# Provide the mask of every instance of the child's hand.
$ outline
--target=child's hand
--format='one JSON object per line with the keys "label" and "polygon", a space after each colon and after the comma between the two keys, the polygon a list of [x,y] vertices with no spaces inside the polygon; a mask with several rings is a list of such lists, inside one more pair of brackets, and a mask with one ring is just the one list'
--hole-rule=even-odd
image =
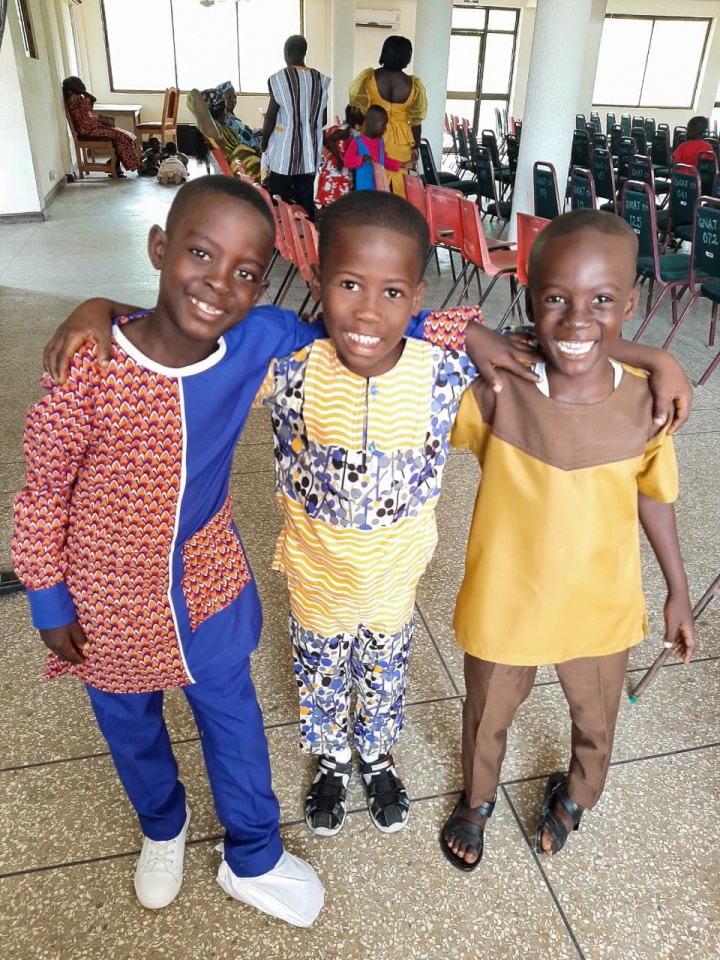
{"label": "child's hand", "polygon": [[693,653],[695,645],[694,632],[694,623],[690,601],[688,595],[676,597],[669,593],[664,608],[664,613],[666,629],[663,643],[666,648],[674,648],[674,656],[676,660],[682,659],[684,663],[688,664]]}
{"label": "child's hand", "polygon": [[467,328],[465,338],[466,352],[477,368],[480,376],[496,392],[500,392],[503,385],[494,368],[503,368],[514,374],[532,382],[537,382],[539,378],[531,369],[532,364],[543,359],[537,350],[524,343],[488,330],[481,323],[471,322]]}
{"label": "child's hand", "polygon": [[693,397],[693,391],[690,383],[681,367],[674,358],[667,354],[668,364],[660,364],[650,373],[649,382],[653,395],[654,406],[653,415],[654,422],[659,425],[667,421],[670,412],[673,418],[667,433],[672,434],[685,424],[689,416]]}
{"label": "child's hand", "polygon": [[109,362],[112,343],[112,317],[136,312],[136,308],[130,307],[116,314],[114,308],[121,306],[103,298],[96,298],[86,301],[78,306],[57,330],[50,342],[46,345],[43,356],[43,367],[57,385],[65,382],[71,360],[75,352],[87,341],[96,342],[98,349],[98,360],[102,366]]}
{"label": "child's hand", "polygon": [[41,638],[47,647],[62,660],[76,664],[82,664],[85,660],[83,649],[87,643],[87,639],[77,620],[61,627],[39,630]]}

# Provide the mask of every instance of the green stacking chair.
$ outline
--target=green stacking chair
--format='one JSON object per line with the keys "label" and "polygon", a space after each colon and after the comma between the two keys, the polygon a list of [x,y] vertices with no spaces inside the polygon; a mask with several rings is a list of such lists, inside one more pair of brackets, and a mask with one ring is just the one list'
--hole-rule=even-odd
{"label": "green stacking chair", "polygon": [[[633,339],[637,341],[642,335],[668,294],[671,296],[673,324],[678,320],[678,302],[681,291],[689,282],[691,259],[687,254],[660,254],[657,229],[655,199],[649,184],[637,181],[629,180],[622,186],[620,202],[621,215],[637,234],[639,247],[637,263],[637,275],[642,281],[649,280],[645,317]],[[655,303],[651,303],[656,284],[661,291]]]}
{"label": "green stacking chair", "polygon": [[650,155],[653,165],[656,177],[668,177],[671,162],[669,138],[669,132],[664,129],[658,128],[652,136],[650,144]]}
{"label": "green stacking chair", "polygon": [[593,161],[592,166],[596,196],[597,200],[606,201],[600,204],[600,209],[608,212],[617,213],[617,198],[613,165],[609,149],[596,148],[593,152]]}
{"label": "green stacking chair", "polygon": [[606,133],[609,138],[611,131],[613,127],[616,123],[616,114],[613,112],[607,112],[606,115]]}
{"label": "green stacking chair", "polygon": [[669,183],[666,181],[656,181],[653,166],[649,157],[639,153],[634,155],[630,163],[628,179],[648,183],[651,187],[656,198],[663,194],[667,194],[669,190]]}
{"label": "green stacking chair", "polygon": [[621,120],[620,124],[622,132],[622,136],[630,136],[631,134],[632,124],[631,115],[624,112],[621,116]]}
{"label": "green stacking chair", "polygon": [[[720,200],[707,197],[700,197],[695,205],[692,242],[693,246],[688,288],[690,299],[663,345],[664,350],[668,348],[681,325],[686,319],[693,304],[703,296],[709,299],[713,302],[708,346],[714,346],[717,321],[718,305],[720,301]],[[714,368],[711,363],[712,370],[706,371],[708,377]],[[717,358],[713,363],[717,366]]]}
{"label": "green stacking chair", "polygon": [[490,151],[484,147],[477,147],[477,159],[475,171],[478,186],[477,191],[477,201],[483,222],[488,216],[491,220],[497,219],[500,224],[497,238],[501,236],[510,218],[511,212],[511,201],[501,201],[497,192],[497,183]]}
{"label": "green stacking chair", "polygon": [[620,187],[629,177],[630,164],[637,151],[634,139],[629,136],[623,136],[620,141],[617,156],[618,160],[617,165],[617,183]]}
{"label": "green stacking chair", "polygon": [[682,125],[676,125],[673,130],[672,147],[672,152],[674,152],[681,143],[686,141],[687,137],[687,127]]}
{"label": "green stacking chair", "polygon": [[424,138],[420,140],[419,152],[423,170],[423,178],[426,186],[440,186],[461,192],[465,195],[475,195],[477,191],[477,184],[475,180],[448,177],[445,171],[439,173],[436,167],[429,142]]}
{"label": "green stacking chair", "polygon": [[660,231],[665,234],[665,248],[671,239],[690,241],[692,234],[693,214],[696,201],[701,194],[701,187],[699,175],[696,168],[685,164],[676,164],[672,169],[670,177],[669,201],[666,209],[658,211],[657,222]]}
{"label": "green stacking chair", "polygon": [[485,128],[481,133],[480,143],[479,145],[488,150],[493,163],[495,179],[501,184],[501,197],[504,199],[510,199],[506,195],[510,191],[512,184],[512,178],[509,166],[501,163],[499,148],[494,131]]}
{"label": "green stacking chair", "polygon": [[596,197],[594,180],[592,172],[588,169],[572,166],[570,174],[570,198],[572,210],[583,209],[596,209],[597,204]]}
{"label": "green stacking chair", "polygon": [[576,129],[573,134],[571,153],[571,167],[581,167],[587,169],[590,167],[591,148],[589,134],[584,130],[578,130]]}
{"label": "green stacking chair", "polygon": [[533,182],[534,216],[548,220],[552,220],[560,214],[560,206],[555,168],[551,163],[536,161],[533,166]]}
{"label": "green stacking chair", "polygon": [[718,161],[714,152],[710,151],[702,151],[698,154],[697,161],[697,168],[701,183],[701,194],[704,196],[712,196],[713,185],[718,171]]}
{"label": "green stacking chair", "polygon": [[635,140],[636,148],[636,153],[643,154],[648,154],[648,142],[646,133],[643,126],[634,126],[631,131],[631,137]]}

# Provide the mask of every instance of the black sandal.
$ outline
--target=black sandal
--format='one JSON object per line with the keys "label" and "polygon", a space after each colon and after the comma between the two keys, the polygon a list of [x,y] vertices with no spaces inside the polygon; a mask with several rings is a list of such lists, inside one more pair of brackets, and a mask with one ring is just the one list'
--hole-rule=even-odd
{"label": "black sandal", "polygon": [[583,809],[569,798],[567,791],[567,775],[561,772],[556,772],[549,777],[546,786],[545,794],[536,831],[535,849],[537,853],[545,853],[541,843],[543,831],[546,827],[551,836],[553,846],[552,855],[558,853],[562,850],[570,832],[563,821],[559,818],[552,808],[558,802],[564,807],[571,819],[573,824],[572,830],[577,832],[581,820]]}
{"label": "black sandal", "polygon": [[[466,819],[457,813],[461,807],[468,806],[465,792],[463,792],[440,833],[440,844],[442,852],[452,865],[464,872],[470,872],[476,869],[483,855],[484,829],[474,822]],[[447,844],[446,835],[451,835],[477,853],[477,859],[471,863],[456,854]],[[495,806],[495,801],[471,809],[475,814],[489,818],[493,813]]]}

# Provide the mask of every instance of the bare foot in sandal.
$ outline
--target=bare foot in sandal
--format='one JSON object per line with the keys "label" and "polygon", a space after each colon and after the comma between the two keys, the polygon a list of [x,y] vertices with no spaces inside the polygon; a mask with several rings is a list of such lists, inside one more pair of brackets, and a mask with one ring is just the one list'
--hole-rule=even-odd
{"label": "bare foot in sandal", "polygon": [[551,775],[547,783],[536,834],[536,852],[545,853],[549,858],[561,851],[570,833],[578,828],[584,809],[573,802],[567,793],[567,776],[561,773]]}
{"label": "bare foot in sandal", "polygon": [[[479,857],[479,852],[477,847],[473,846],[472,842],[464,842],[457,837],[451,828],[446,828],[444,836],[448,848],[459,858],[463,859],[466,863],[471,864],[475,863]],[[459,819],[468,821],[475,824],[482,829],[485,827],[488,817],[476,814],[472,808],[463,805],[456,812],[455,816]]]}
{"label": "bare foot in sandal", "polygon": [[494,810],[495,803],[485,804],[472,808],[465,804],[466,797],[463,793],[440,833],[441,848],[447,859],[458,869],[469,872],[475,868],[481,859],[483,851],[483,833],[487,820]]}

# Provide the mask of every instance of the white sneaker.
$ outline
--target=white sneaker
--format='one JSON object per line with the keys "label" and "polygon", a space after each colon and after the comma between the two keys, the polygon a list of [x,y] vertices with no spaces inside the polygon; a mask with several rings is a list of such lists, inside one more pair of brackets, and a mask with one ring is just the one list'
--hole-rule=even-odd
{"label": "white sneaker", "polygon": [[[226,894],[263,912],[297,927],[310,927],[323,907],[325,893],[324,888],[314,869],[307,863],[285,851],[273,869],[258,877],[237,877],[223,858],[218,871],[217,882]],[[222,852],[222,844],[215,848]]]}
{"label": "white sneaker", "polygon": [[173,839],[166,841],[154,841],[146,837],[144,841],[135,874],[134,883],[136,894],[139,901],[146,908],[156,910],[166,907],[174,900],[181,888],[183,878],[184,858],[186,836],[191,817],[190,809],[186,805],[186,819],[182,831]]}

